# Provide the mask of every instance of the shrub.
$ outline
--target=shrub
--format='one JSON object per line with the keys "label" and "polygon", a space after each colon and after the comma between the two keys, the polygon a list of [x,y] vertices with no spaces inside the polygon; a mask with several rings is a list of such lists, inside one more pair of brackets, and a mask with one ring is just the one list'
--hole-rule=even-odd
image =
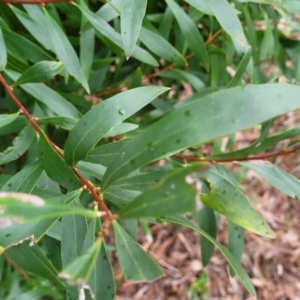
{"label": "shrub", "polygon": [[[299,41],[295,39],[299,26],[294,20],[300,13],[299,1],[233,1],[219,0],[153,1],[111,0],[104,4],[82,1],[44,0],[41,7],[36,0],[0,0],[0,62],[1,100],[0,104],[1,166],[0,185],[1,229],[0,236],[2,280],[0,299],[40,299],[46,295],[58,299],[116,299],[116,284],[107,250],[115,251],[125,280],[150,281],[163,275],[161,268],[136,242],[137,225],[170,223],[191,228],[200,234],[203,266],[208,264],[215,248],[219,249],[231,266],[231,275],[236,275],[252,296],[256,291],[241,264],[244,228],[266,237],[273,237],[272,230],[248,201],[240,188],[239,172],[233,172],[226,163],[238,164],[241,170],[252,169],[287,195],[299,198],[299,181],[265,160],[280,155],[297,152],[298,147],[293,142],[281,152],[266,152],[280,141],[299,136],[300,126],[269,136],[269,130],[277,116],[300,107],[300,88],[297,84],[300,78]],[[235,147],[235,133],[254,126],[260,130],[260,138],[242,150]],[[218,213],[224,215],[228,221],[228,249],[216,241]],[[252,164],[251,160],[261,160],[261,164]],[[12,266],[22,274],[13,271]]]}

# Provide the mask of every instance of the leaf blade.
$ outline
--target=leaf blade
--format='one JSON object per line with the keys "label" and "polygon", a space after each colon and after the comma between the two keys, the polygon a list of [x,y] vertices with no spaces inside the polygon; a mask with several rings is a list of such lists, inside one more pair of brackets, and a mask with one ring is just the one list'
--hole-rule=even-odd
{"label": "leaf blade", "polygon": [[70,165],[74,165],[81,159],[85,158],[90,150],[111,130],[118,125],[125,119],[140,109],[162,93],[168,90],[168,88],[162,87],[141,87],[121,93],[105,101],[100,103],[84,115],[78,122],[68,136],[65,146],[65,160]]}
{"label": "leaf blade", "polygon": [[145,15],[147,4],[147,0],[121,0],[121,33],[123,44],[125,54],[127,59],[130,57],[135,47],[141,28],[143,19]]}

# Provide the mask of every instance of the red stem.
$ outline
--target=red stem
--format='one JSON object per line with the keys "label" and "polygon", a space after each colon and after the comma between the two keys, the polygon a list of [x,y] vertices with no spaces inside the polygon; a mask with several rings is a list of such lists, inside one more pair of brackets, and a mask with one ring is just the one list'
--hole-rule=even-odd
{"label": "red stem", "polygon": [[6,3],[9,4],[34,4],[38,5],[39,4],[41,5],[51,3],[62,3],[64,2],[69,3],[73,1],[71,0],[0,0],[0,2]]}
{"label": "red stem", "polygon": [[[24,114],[25,116],[34,128],[37,133],[41,131],[40,127],[33,116],[31,116],[31,115],[14,94],[12,89],[4,78],[2,74],[0,72],[0,82],[8,94],[19,109],[19,112]],[[102,209],[106,214],[107,219],[111,220],[113,219],[113,215],[112,214],[105,203],[102,196],[97,193],[96,189],[91,182],[84,178],[76,168],[72,168],[73,171],[82,183],[84,188],[89,190],[94,198],[99,204]],[[55,151],[60,157],[64,158],[63,154],[53,141],[47,136],[46,137],[47,139],[50,144]]]}
{"label": "red stem", "polygon": [[290,154],[299,151],[298,147],[297,149],[287,150],[283,150],[278,152],[272,153],[262,154],[254,156],[250,156],[238,158],[217,159],[213,159],[202,157],[194,157],[181,155],[177,154],[173,155],[173,157],[179,159],[189,161],[200,161],[216,163],[220,163],[224,162],[224,163],[228,162],[245,161],[256,160],[260,160],[267,159],[279,156]]}

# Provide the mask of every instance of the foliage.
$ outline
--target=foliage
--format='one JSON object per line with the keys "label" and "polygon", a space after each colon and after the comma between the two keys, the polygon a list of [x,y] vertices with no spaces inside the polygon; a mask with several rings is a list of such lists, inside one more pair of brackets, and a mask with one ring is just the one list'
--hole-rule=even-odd
{"label": "foliage", "polygon": [[[116,299],[116,285],[108,251],[115,251],[125,280],[151,281],[163,275],[163,271],[135,240],[137,220],[143,224],[170,223],[188,227],[201,234],[202,265],[208,265],[215,248],[219,249],[231,266],[231,275],[236,275],[251,295],[255,297],[255,290],[246,272],[241,266],[245,228],[265,237],[273,237],[272,230],[251,205],[241,190],[236,174],[220,162],[240,162],[240,168],[253,170],[287,195],[299,198],[299,180],[269,163],[254,164],[242,161],[261,160],[298,151],[294,143],[280,153],[263,153],[280,141],[299,136],[299,127],[269,136],[269,130],[276,117],[300,107],[299,91],[300,67],[300,42],[295,39],[299,26],[294,20],[299,17],[300,4],[294,0],[273,1],[235,0],[230,3],[225,0],[145,1],[110,0],[103,3],[79,1],[71,2],[44,0],[45,6],[35,5],[33,1],[0,1],[0,131],[1,163],[0,188],[0,247],[2,255],[0,259],[1,299],[41,299],[44,295],[57,299]],[[260,138],[244,149],[235,149],[235,133],[254,126],[260,128]],[[228,249],[216,240],[218,214],[228,219]],[[200,292],[206,294],[205,279],[201,276],[189,293],[194,297]],[[203,145],[212,146],[210,155],[203,154]],[[275,26],[285,19],[285,29]],[[224,148],[221,142],[224,137],[229,140]],[[190,96],[179,102],[190,89]],[[267,63],[269,68],[266,73],[262,67]],[[285,77],[290,83],[281,83]]]}

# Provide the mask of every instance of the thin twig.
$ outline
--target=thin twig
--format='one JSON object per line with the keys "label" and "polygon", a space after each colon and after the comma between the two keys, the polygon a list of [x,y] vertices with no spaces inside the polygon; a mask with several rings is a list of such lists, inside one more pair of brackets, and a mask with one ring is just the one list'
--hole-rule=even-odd
{"label": "thin twig", "polygon": [[[41,129],[36,120],[28,111],[22,104],[15,95],[11,87],[0,72],[0,82],[17,107],[19,108],[19,112],[23,114],[28,120],[34,128],[37,133],[41,132]],[[106,213],[105,217],[112,221],[113,216],[104,201],[102,196],[97,193],[96,189],[91,182],[86,179],[76,168],[71,168],[75,174],[79,179],[83,185],[83,188],[89,190],[94,198],[95,201],[97,201],[102,209]],[[64,158],[64,156],[60,149],[56,145],[47,135],[46,137],[49,143],[54,150],[60,157]]]}
{"label": "thin twig", "polygon": [[294,148],[296,149],[288,150],[284,150],[277,152],[262,154],[254,156],[249,156],[238,158],[237,158],[215,159],[203,157],[194,157],[176,154],[172,156],[172,157],[186,161],[199,161],[217,163],[223,163],[230,162],[243,161],[260,160],[264,160],[279,156],[286,155],[298,152],[300,148]]}

